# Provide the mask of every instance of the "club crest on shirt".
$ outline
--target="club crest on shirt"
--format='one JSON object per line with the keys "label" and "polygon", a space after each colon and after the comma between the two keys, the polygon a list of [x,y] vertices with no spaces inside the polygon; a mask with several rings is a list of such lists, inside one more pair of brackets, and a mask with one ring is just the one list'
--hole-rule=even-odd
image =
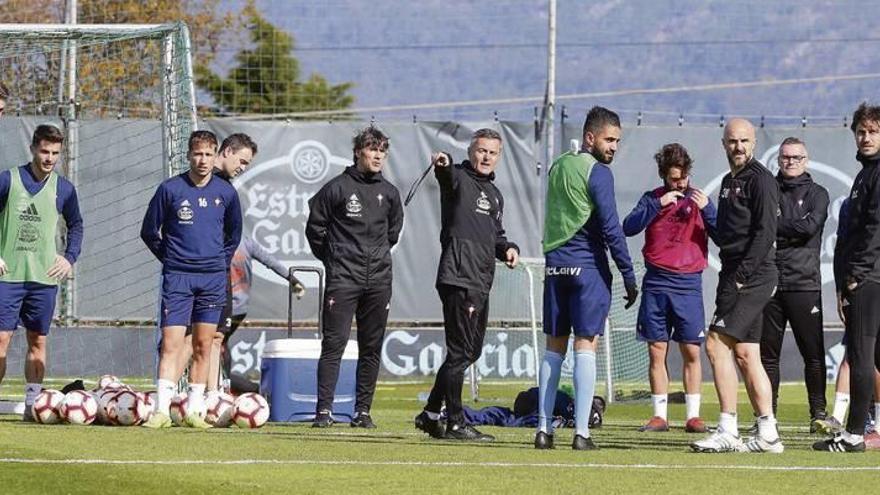
{"label": "club crest on shirt", "polygon": [[177,215],[181,223],[192,223],[192,219],[194,215],[194,213],[191,207],[191,203],[187,200],[184,200],[177,211]]}
{"label": "club crest on shirt", "polygon": [[346,203],[347,216],[352,217],[359,217],[361,212],[363,208],[362,204],[356,194],[352,194],[348,199]]}
{"label": "club crest on shirt", "polygon": [[475,210],[477,213],[488,214],[491,207],[491,204],[486,195],[485,192],[481,191],[480,195],[477,199],[477,210]]}

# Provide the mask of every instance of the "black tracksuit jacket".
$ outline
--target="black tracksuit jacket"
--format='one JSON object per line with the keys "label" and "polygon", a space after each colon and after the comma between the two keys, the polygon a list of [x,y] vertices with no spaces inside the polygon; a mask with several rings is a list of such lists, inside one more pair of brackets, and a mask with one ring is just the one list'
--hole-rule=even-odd
{"label": "black tracksuit jacket", "polygon": [[825,188],[815,183],[809,173],[805,173],[795,178],[785,178],[781,174],[777,175],[780,191],[780,208],[781,214],[778,221],[776,244],[776,262],[779,274],[778,291],[821,291],[820,250],[824,225],[828,215],[829,195]]}
{"label": "black tracksuit jacket", "polygon": [[352,165],[322,187],[309,201],[310,212],[306,228],[306,235],[313,254],[324,263],[328,285],[365,287],[392,284],[392,265],[390,249],[396,244],[403,225],[403,211],[398,189],[383,178],[381,173],[374,174],[364,173]]}
{"label": "black tracksuit jacket", "polygon": [[454,166],[449,156],[450,167],[435,167],[434,171],[441,190],[441,231],[440,238],[442,249],[436,282],[437,286],[447,285],[476,290],[488,295],[494,281],[495,259],[506,261],[506,253],[509,248],[519,249],[517,245],[507,240],[502,224],[504,201],[501,193],[493,183],[494,173],[488,176],[479,175],[468,160]]}
{"label": "black tracksuit jacket", "polygon": [[722,276],[733,276],[736,283],[747,284],[754,278],[775,277],[775,250],[774,246],[777,230],[777,217],[779,210],[779,189],[775,177],[759,162],[753,158],[734,178],[729,172],[723,178],[718,202],[717,231],[717,243],[720,249],[719,255],[722,263]]}
{"label": "black tracksuit jacket", "polygon": [[844,239],[835,251],[835,256],[842,256],[842,281],[837,281],[839,289],[851,281],[861,283],[865,281],[880,283],[880,156],[869,159],[857,154],[857,158],[862,164],[862,169],[855,178],[849,197],[847,220]]}

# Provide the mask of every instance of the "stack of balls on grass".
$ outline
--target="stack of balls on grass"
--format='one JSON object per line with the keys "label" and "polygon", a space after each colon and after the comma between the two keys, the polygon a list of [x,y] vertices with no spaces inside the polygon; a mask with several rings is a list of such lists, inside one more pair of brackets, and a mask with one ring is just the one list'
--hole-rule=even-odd
{"label": "stack of balls on grass", "polygon": [[[89,391],[77,390],[64,394],[58,390],[45,389],[38,395],[32,407],[33,416],[38,423],[47,424],[67,423],[75,425],[87,425],[94,424],[116,426],[138,426],[149,420],[156,405],[156,391],[137,392],[114,376],[104,375],[99,378],[96,389]],[[214,427],[223,428],[233,424],[244,429],[260,428],[269,420],[269,405],[263,397],[255,393],[245,393],[236,398],[221,391],[212,391],[206,395],[205,410],[200,412],[201,417]],[[188,395],[184,392],[176,395],[171,402],[170,415],[173,423],[181,427],[188,412]]]}

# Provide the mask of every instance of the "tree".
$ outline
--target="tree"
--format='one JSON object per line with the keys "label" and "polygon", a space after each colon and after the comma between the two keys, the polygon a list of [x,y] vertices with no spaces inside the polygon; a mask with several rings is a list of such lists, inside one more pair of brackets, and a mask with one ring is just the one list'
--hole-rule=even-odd
{"label": "tree", "polygon": [[348,83],[332,85],[322,76],[314,74],[304,81],[300,81],[300,68],[297,59],[291,55],[294,48],[293,36],[280,30],[262,17],[253,4],[249,3],[244,10],[248,23],[247,30],[250,36],[251,47],[240,50],[235,57],[237,64],[225,79],[213,72],[205,65],[199,65],[196,72],[198,85],[208,91],[223,112],[235,114],[281,114],[317,110],[343,110],[350,107],[354,99],[348,92],[354,84]]}

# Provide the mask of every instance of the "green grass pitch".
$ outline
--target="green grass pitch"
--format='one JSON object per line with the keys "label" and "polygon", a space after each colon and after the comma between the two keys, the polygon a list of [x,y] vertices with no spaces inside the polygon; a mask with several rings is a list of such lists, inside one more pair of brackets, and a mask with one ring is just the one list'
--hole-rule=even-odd
{"label": "green grass pitch", "polygon": [[[259,430],[245,431],[234,428],[199,431],[181,428],[157,431],[142,428],[51,426],[24,424],[12,415],[0,416],[0,494],[37,493],[195,493],[256,495],[266,493],[510,493],[649,493],[851,493],[853,489],[872,490],[880,481],[880,452],[837,454],[810,452],[809,445],[819,437],[809,435],[803,385],[784,385],[780,402],[780,425],[786,448],[785,454],[693,454],[687,444],[700,437],[682,432],[684,405],[670,405],[671,432],[647,434],[635,430],[651,413],[649,402],[610,404],[605,425],[592,433],[601,450],[594,452],[572,452],[569,447],[572,429],[558,431],[556,451],[534,451],[532,429],[484,428],[498,437],[494,444],[479,445],[429,439],[412,427],[412,418],[420,409],[418,394],[429,389],[430,383],[380,383],[372,416],[380,427],[372,431],[354,430],[344,423],[327,430],[312,430],[308,424],[271,424]],[[529,384],[482,384],[479,406],[512,404],[514,395]],[[705,386],[703,415],[713,425],[718,415],[713,388]],[[21,381],[7,380],[0,389],[0,395],[7,400],[21,394]],[[740,395],[741,428],[747,428],[751,417],[744,393]]]}

